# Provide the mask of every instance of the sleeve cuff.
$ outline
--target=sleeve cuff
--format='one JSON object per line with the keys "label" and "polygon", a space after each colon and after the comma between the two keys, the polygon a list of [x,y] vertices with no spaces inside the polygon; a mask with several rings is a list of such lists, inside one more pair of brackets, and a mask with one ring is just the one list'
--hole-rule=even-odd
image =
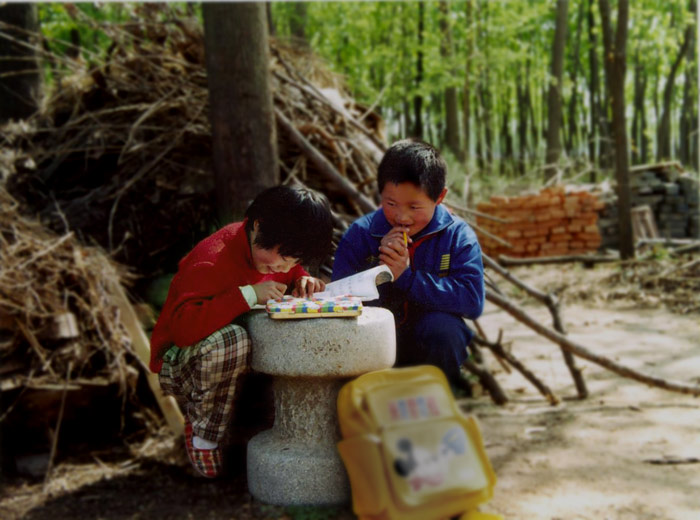
{"label": "sleeve cuff", "polygon": [[248,285],[244,286],[240,286],[239,289],[247,303],[250,308],[257,304],[257,296],[254,289],[253,289],[252,285]]}

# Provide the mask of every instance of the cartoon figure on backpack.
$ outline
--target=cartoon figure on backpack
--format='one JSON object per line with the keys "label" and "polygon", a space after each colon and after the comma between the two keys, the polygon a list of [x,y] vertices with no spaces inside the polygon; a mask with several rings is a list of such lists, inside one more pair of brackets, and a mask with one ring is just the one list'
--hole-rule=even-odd
{"label": "cartoon figure on backpack", "polygon": [[464,431],[456,427],[449,430],[443,437],[439,446],[434,450],[428,450],[421,446],[417,446],[408,438],[401,438],[397,444],[398,451],[406,453],[404,457],[396,458],[394,462],[394,469],[399,476],[406,478],[412,489],[418,492],[423,486],[430,487],[438,487],[443,485],[449,473],[449,462],[456,455],[464,454],[467,440]]}

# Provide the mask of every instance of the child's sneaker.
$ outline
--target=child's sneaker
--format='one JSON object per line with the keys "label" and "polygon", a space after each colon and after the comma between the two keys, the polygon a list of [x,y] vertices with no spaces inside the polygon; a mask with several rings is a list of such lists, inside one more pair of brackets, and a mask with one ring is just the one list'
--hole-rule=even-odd
{"label": "child's sneaker", "polygon": [[215,478],[221,475],[223,468],[221,448],[219,447],[211,449],[198,449],[193,446],[193,430],[190,421],[186,419],[184,432],[185,438],[186,450],[190,461],[197,473],[202,476],[208,478]]}

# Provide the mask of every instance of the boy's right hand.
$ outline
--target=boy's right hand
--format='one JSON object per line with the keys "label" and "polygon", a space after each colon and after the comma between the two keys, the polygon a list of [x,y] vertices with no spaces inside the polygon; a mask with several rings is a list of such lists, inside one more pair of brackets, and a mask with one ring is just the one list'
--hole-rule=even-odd
{"label": "boy's right hand", "polygon": [[264,305],[270,299],[280,299],[285,294],[287,287],[285,284],[269,280],[252,286],[255,292],[257,299],[257,303]]}
{"label": "boy's right hand", "polygon": [[404,240],[404,234],[408,229],[404,227],[396,226],[389,231],[382,239],[379,249],[379,257],[380,263],[388,266],[392,272],[394,280],[398,279],[401,275],[409,266],[410,262],[407,244],[412,242],[411,237],[406,237],[406,243]]}

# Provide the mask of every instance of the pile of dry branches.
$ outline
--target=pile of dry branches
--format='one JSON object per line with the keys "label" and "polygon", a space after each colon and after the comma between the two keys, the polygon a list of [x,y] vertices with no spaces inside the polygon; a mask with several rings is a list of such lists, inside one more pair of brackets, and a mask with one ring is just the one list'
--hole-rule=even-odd
{"label": "pile of dry branches", "polygon": [[73,389],[83,384],[118,384],[123,396],[132,395],[135,390],[135,380],[138,375],[135,359],[131,354],[131,341],[121,322],[118,309],[112,301],[110,284],[119,284],[126,279],[126,272],[99,250],[83,246],[72,233],[59,235],[49,231],[38,222],[21,217],[16,201],[0,186],[0,390],[5,391],[20,387],[51,389],[62,389],[68,382]]}
{"label": "pile of dry branches", "polygon": [[[176,263],[196,242],[212,231],[214,215],[208,94],[201,23],[183,7],[164,4],[134,4],[131,23],[99,25],[76,9],[70,11],[80,23],[98,27],[112,42],[108,50],[85,61],[59,56],[42,48],[37,50],[53,67],[57,78],[55,92],[45,101],[45,110],[26,124],[6,128],[2,147],[14,152],[3,164],[11,194],[39,213],[42,221],[58,232],[74,231],[86,242],[94,241],[145,277],[175,270]],[[279,124],[280,161],[284,183],[303,183],[328,195],[337,214],[337,228],[368,210],[367,200],[374,196],[374,170],[384,148],[379,118],[347,99],[339,79],[309,53],[271,42],[274,103]]]}
{"label": "pile of dry branches", "polygon": [[640,260],[627,263],[620,271],[609,277],[608,282],[616,288],[607,294],[607,299],[631,299],[640,303],[653,305],[660,304],[664,305],[672,311],[682,314],[700,312],[700,301],[697,296],[700,292],[700,259],[691,255],[677,258]]}

